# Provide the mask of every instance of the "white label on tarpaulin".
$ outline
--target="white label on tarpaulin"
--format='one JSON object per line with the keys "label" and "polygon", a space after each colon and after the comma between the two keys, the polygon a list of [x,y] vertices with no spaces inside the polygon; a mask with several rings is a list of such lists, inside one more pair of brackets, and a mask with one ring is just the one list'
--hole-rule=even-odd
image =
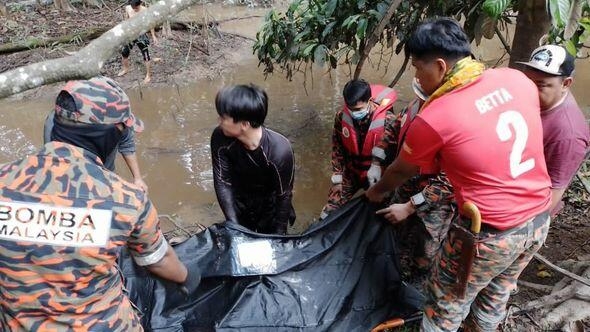
{"label": "white label on tarpaulin", "polygon": [[253,242],[237,243],[237,254],[239,263],[241,267],[246,269],[250,272],[255,272],[263,274],[266,273],[274,273],[276,269],[276,262],[273,255],[274,251],[269,241],[257,241]]}

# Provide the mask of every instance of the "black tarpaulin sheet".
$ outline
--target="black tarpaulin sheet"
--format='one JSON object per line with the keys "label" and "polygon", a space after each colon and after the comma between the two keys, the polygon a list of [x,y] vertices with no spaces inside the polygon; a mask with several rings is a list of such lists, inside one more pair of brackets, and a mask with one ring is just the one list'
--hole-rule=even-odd
{"label": "black tarpaulin sheet", "polygon": [[215,224],[174,248],[184,264],[200,266],[203,278],[198,289],[187,298],[177,291],[175,286],[150,276],[145,270],[136,266],[128,254],[123,253],[120,263],[130,298],[143,312],[142,325],[148,331],[367,331],[385,320],[410,314],[421,308],[423,295],[401,281],[398,258],[391,227],[375,216],[375,212],[363,199],[356,199],[301,235],[282,236],[257,234],[234,223]]}

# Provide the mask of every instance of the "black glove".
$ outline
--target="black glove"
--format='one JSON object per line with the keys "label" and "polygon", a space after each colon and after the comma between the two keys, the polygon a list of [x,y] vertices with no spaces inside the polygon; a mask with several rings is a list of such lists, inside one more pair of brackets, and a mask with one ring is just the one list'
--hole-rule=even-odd
{"label": "black glove", "polygon": [[192,262],[186,265],[187,271],[187,276],[186,280],[182,283],[178,283],[179,291],[188,297],[196,291],[200,283],[201,279],[201,273],[199,268],[196,262]]}

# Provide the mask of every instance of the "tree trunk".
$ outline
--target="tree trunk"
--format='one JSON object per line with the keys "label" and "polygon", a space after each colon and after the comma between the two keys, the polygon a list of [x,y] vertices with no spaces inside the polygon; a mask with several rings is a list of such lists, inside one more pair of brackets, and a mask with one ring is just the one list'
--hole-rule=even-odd
{"label": "tree trunk", "polygon": [[8,16],[8,12],[6,4],[2,2],[0,2],[0,16],[4,16],[6,17]]}
{"label": "tree trunk", "polygon": [[168,21],[165,21],[161,28],[161,35],[166,38],[170,38],[172,35],[172,29],[170,20],[166,20]]}
{"label": "tree trunk", "polygon": [[75,11],[75,9],[71,4],[69,0],[55,0],[54,2],[55,8],[61,11]]}
{"label": "tree trunk", "polygon": [[53,38],[48,38],[46,39],[30,37],[22,41],[14,43],[9,43],[0,45],[0,55],[13,53],[31,49],[53,45],[70,43],[76,40],[88,41],[97,38],[107,31],[109,29],[103,28],[92,28],[86,31]]}
{"label": "tree trunk", "polygon": [[360,50],[361,53],[360,58],[355,70],[353,78],[355,79],[359,78],[361,71],[365,61],[368,57],[372,49],[376,44],[379,40],[385,28],[389,22],[391,18],[399,6],[402,0],[395,0],[391,2],[391,3],[389,8],[375,28],[367,39],[366,42]]}
{"label": "tree trunk", "polygon": [[546,4],[546,0],[520,0],[516,26],[514,37],[512,45],[512,49],[509,66],[515,68],[515,61],[527,61],[532,51],[539,46],[539,39],[549,31],[551,24],[550,18],[547,13]]}
{"label": "tree trunk", "polygon": [[139,35],[148,31],[194,3],[197,0],[160,0],[146,10],[119,24],[74,54],[63,58],[44,61],[0,73],[0,98],[44,85],[74,79],[86,79],[98,75],[105,62],[117,52],[121,46],[135,39]]}

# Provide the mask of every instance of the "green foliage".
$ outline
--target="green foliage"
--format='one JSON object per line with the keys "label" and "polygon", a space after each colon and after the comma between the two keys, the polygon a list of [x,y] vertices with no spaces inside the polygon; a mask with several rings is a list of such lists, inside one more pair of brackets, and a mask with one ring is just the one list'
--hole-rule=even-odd
{"label": "green foliage", "polygon": [[[266,16],[264,24],[257,34],[254,50],[266,74],[274,72],[276,65],[290,79],[295,72],[306,69],[313,63],[322,66],[329,63],[329,68],[335,68],[339,64],[357,64],[361,57],[367,41],[392,4],[394,0],[294,0],[283,14],[273,10]],[[465,17],[472,25],[480,14],[480,10],[470,10],[484,0],[457,0],[449,1],[403,0],[383,32],[379,34],[380,38],[379,42],[385,47],[392,48],[397,41],[395,52],[399,54],[403,48],[406,40],[420,21],[427,17],[438,16],[451,16],[459,18]]]}
{"label": "green foliage", "polygon": [[294,0],[285,13],[279,13],[273,10],[266,16],[264,24],[257,34],[254,48],[261,64],[264,64],[266,74],[274,72],[274,64],[278,64],[281,69],[285,70],[289,79],[303,64],[315,63],[322,66],[327,62],[334,69],[341,58],[347,62],[354,62],[353,58],[358,56],[359,49],[369,33],[373,30],[388,7],[387,2],[379,0],[363,0],[359,1],[345,0]]}
{"label": "green foliage", "polygon": [[552,21],[552,27],[548,35],[548,42],[552,43],[561,44],[573,55],[577,55],[580,50],[589,39],[590,35],[590,1],[586,0],[548,0],[547,4]]}
{"label": "green foliage", "polygon": [[483,3],[482,8],[483,12],[489,16],[496,19],[500,17],[509,7],[511,3],[511,1],[507,0],[485,0]]}
{"label": "green foliage", "polygon": [[[395,0],[294,0],[284,13],[272,11],[266,16],[264,24],[257,34],[254,50],[266,74],[272,73],[277,65],[290,79],[295,72],[309,69],[312,63],[322,66],[328,64],[330,68],[335,68],[339,64],[357,64],[363,55],[368,39]],[[514,23],[514,14],[517,10],[520,0],[402,0],[383,31],[376,32],[380,37],[379,42],[385,48],[394,48],[396,55],[402,51],[406,41],[419,22],[429,17],[442,16],[449,16],[463,22],[465,30],[470,38],[478,44],[482,38],[492,38],[500,31],[505,30],[506,26]],[[548,42],[562,44],[573,54],[577,53],[590,36],[590,0],[546,0],[548,10],[552,19],[552,28],[548,35]]]}

